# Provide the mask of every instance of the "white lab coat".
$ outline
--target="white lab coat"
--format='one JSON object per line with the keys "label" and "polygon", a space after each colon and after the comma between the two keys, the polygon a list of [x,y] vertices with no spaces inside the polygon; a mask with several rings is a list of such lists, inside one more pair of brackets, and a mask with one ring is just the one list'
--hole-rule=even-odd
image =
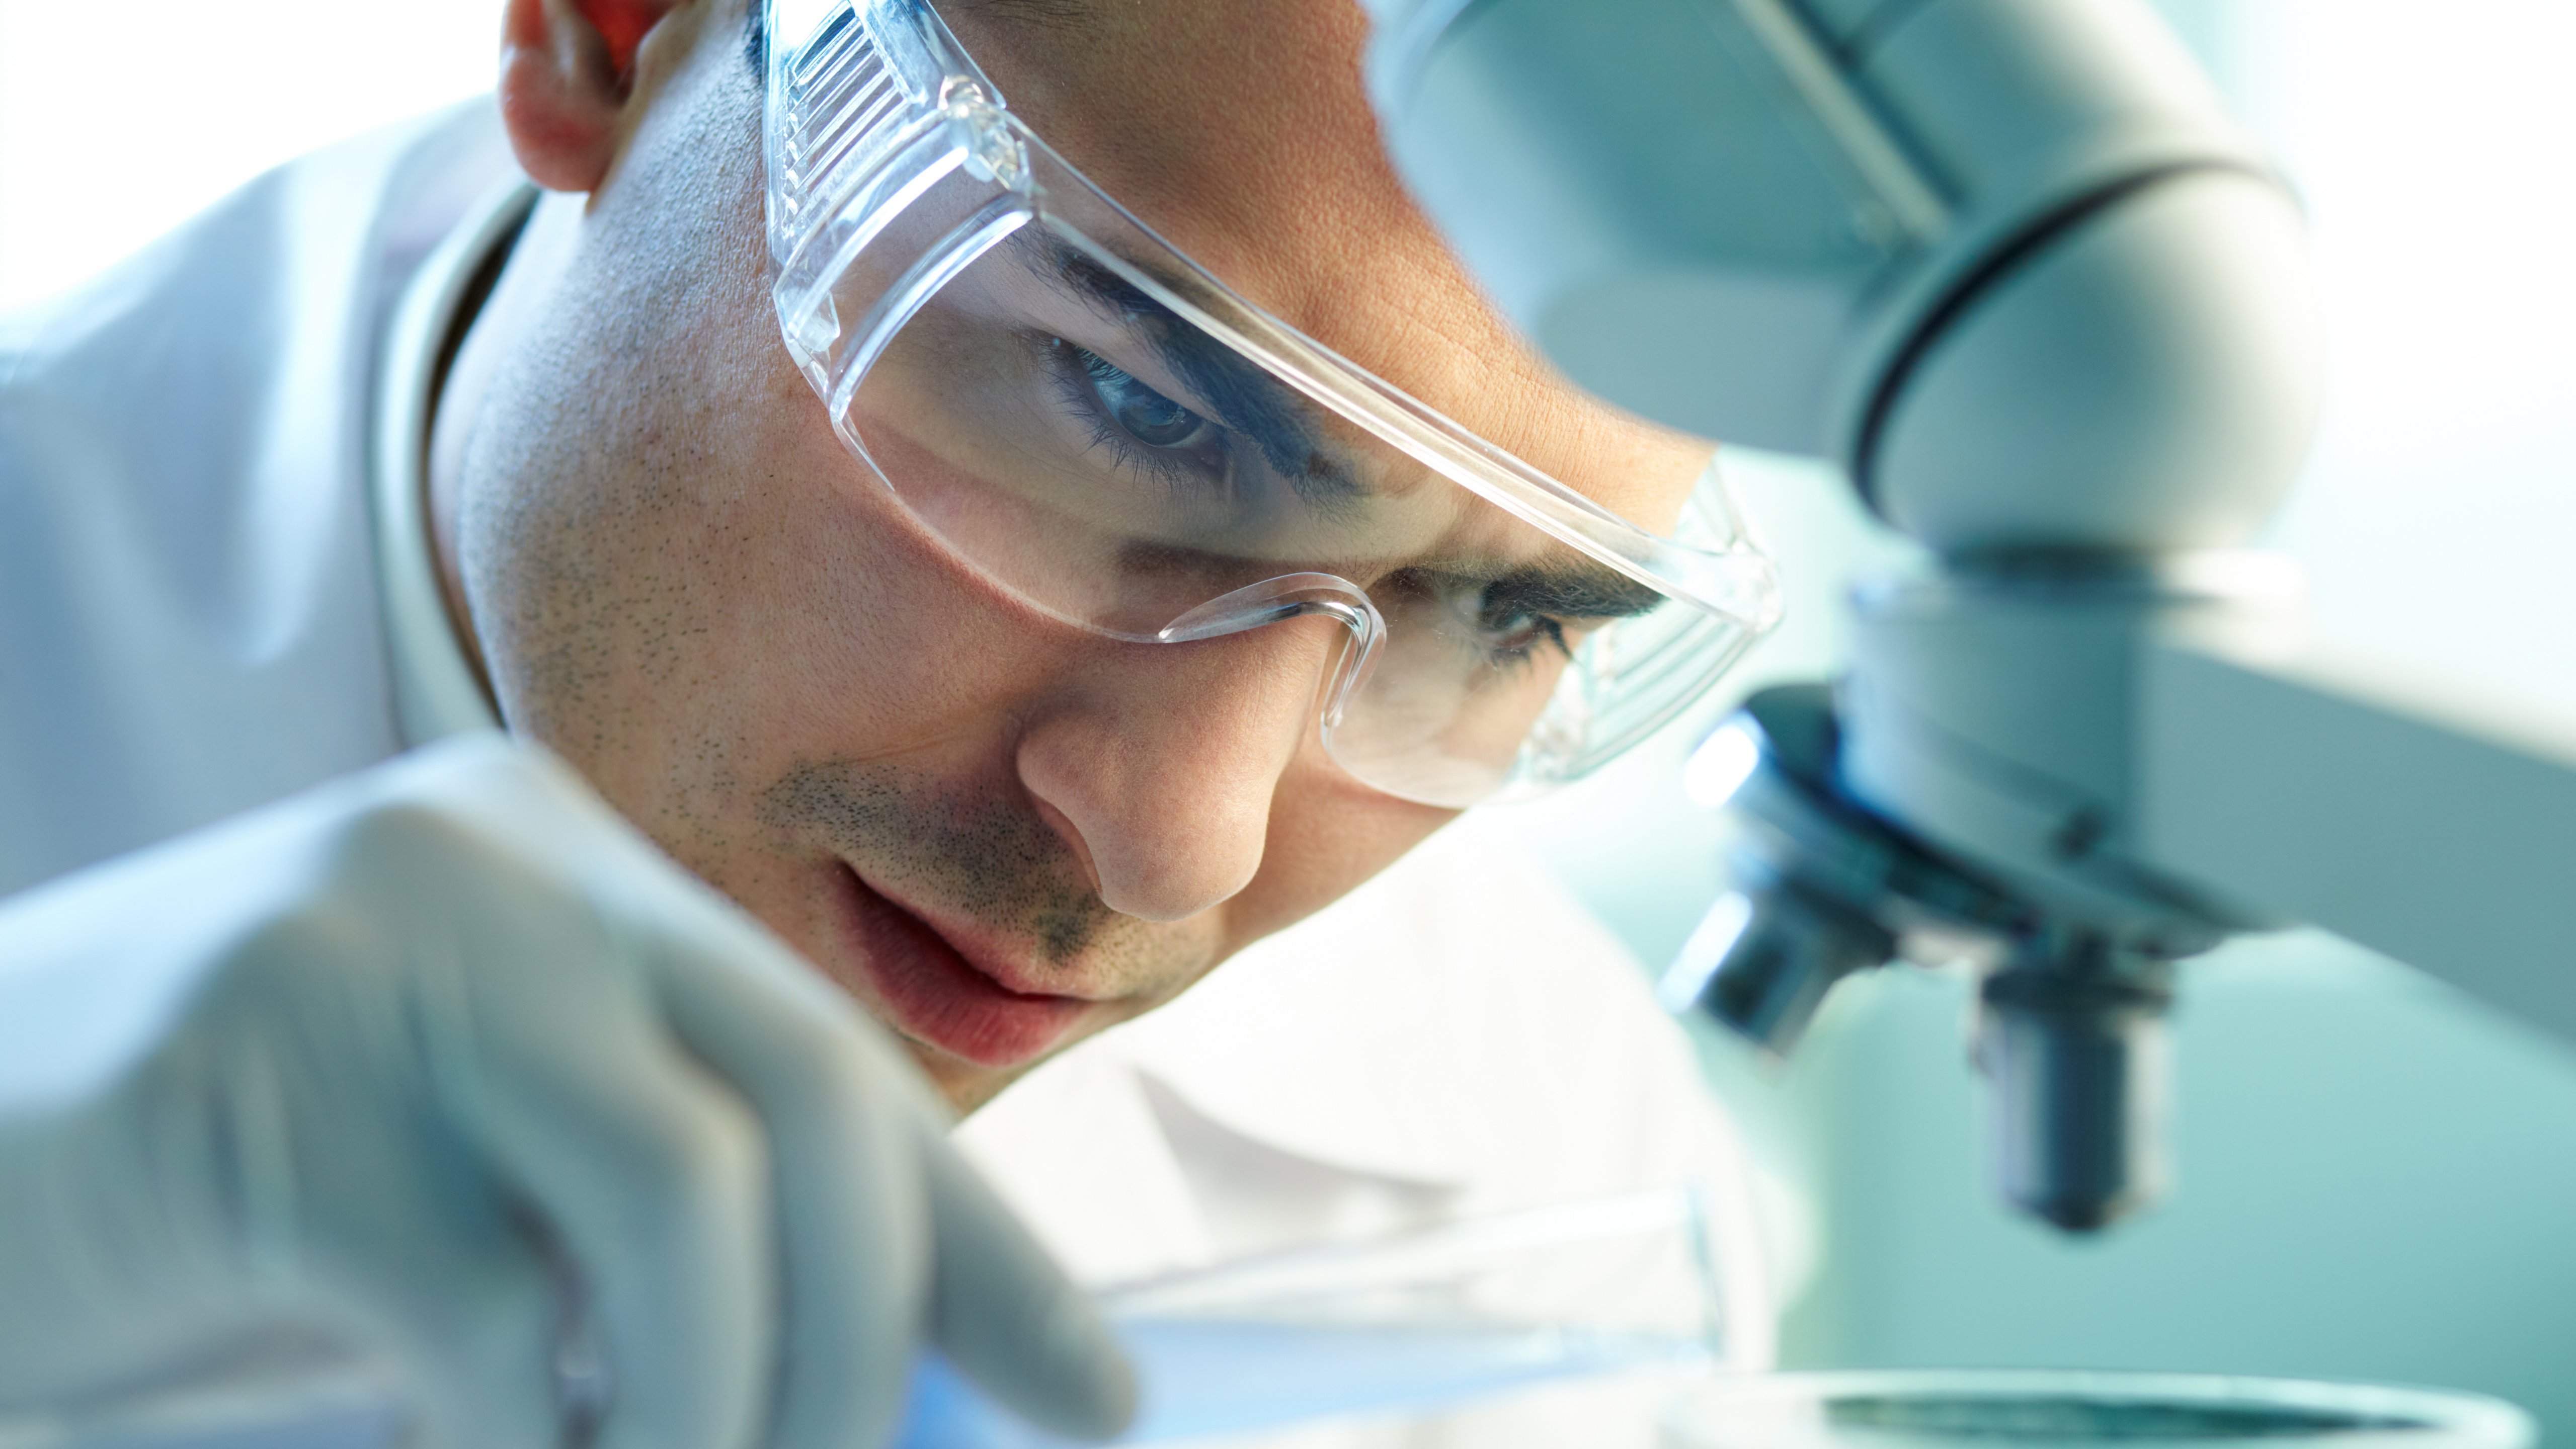
{"label": "white lab coat", "polygon": [[[491,198],[515,176],[488,102],[349,142],[269,174],[82,292],[0,326],[0,895],[239,812],[488,718],[437,605],[419,529],[420,396],[446,305],[494,232]],[[1288,1243],[1692,1179],[1711,1191],[1737,1363],[1767,1362],[1772,1312],[1743,1153],[1630,960],[1542,871],[1473,829],[1452,832],[1312,921],[1257,946],[1175,1006],[1067,1053],[962,1127],[958,1139],[1079,1276],[1106,1282]]]}
{"label": "white lab coat", "polygon": [[375,383],[388,316],[423,260],[511,164],[488,103],[363,138],[270,173],[92,285],[57,304],[0,323],[0,895],[236,813],[400,751],[365,488]]}

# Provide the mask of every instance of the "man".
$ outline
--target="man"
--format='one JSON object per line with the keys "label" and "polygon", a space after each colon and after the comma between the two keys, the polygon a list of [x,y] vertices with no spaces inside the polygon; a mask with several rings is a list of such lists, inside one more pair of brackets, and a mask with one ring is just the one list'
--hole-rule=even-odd
{"label": "man", "polygon": [[[779,157],[763,153],[764,67],[787,36],[728,0],[509,0],[498,102],[510,156],[549,196],[529,207],[469,117],[273,177],[84,302],[11,338],[0,446],[9,640],[0,646],[1,887],[35,886],[0,921],[0,1402],[51,1402],[190,1367],[249,1328],[294,1321],[389,1348],[418,1374],[432,1431],[454,1443],[549,1443],[572,1411],[613,1444],[871,1443],[891,1420],[912,1342],[923,1335],[1041,1423],[1096,1434],[1126,1412],[1115,1352],[1045,1258],[954,1157],[874,1017],[954,1107],[972,1109],[1051,1052],[1165,1003],[1241,947],[1318,909],[1404,853],[1513,768],[1577,649],[1661,603],[1654,584],[1565,545],[1626,527],[1577,508],[1545,536],[1279,381],[1282,366],[1177,311],[1188,276],[1060,228],[981,252],[865,366],[782,309]],[[1501,327],[1385,169],[1356,83],[1357,11],[1283,1],[1258,7],[985,4],[948,17],[1012,112],[1232,288],[1654,534],[1675,529],[1707,453],[1566,389]],[[1091,489],[978,403],[995,379],[1044,369]],[[495,718],[557,758],[469,738],[127,860],[118,857]],[[597,1337],[606,1394],[555,1370],[568,1313]],[[1219,480],[1226,519],[1179,538],[1184,468]],[[1064,530],[1134,513],[1137,531],[1077,560]],[[982,125],[981,93],[940,91],[926,125]],[[855,263],[806,302],[892,286]],[[980,179],[1050,162],[1035,151],[977,156]]]}

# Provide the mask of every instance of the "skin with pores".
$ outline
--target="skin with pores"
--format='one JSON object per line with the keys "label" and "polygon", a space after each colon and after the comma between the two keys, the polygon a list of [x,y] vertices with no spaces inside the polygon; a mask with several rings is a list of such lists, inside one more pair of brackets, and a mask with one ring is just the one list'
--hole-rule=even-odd
{"label": "skin with pores", "polygon": [[[433,435],[431,514],[451,597],[508,722],[561,753],[673,856],[751,910],[902,1037],[954,1104],[970,1109],[1064,1044],[1167,1001],[1242,946],[1327,904],[1419,842],[1451,814],[1367,789],[1327,759],[1317,738],[1316,686],[1340,641],[1338,626],[1310,618],[1194,645],[1122,644],[1048,618],[1002,592],[921,529],[847,453],[779,342],[763,225],[759,81],[746,60],[743,0],[510,0],[500,98],[520,163],[550,190],[458,355]],[[1707,450],[1595,404],[1554,377],[1505,328],[1409,201],[1381,154],[1357,73],[1367,24],[1348,0],[1065,0],[990,4],[942,13],[1036,131],[1212,272],[1337,350],[1629,517],[1669,526]]]}

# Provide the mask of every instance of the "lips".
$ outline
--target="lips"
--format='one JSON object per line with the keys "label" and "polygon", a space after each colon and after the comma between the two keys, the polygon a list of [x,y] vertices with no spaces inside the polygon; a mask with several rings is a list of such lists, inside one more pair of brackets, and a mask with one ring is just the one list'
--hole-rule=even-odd
{"label": "lips", "polygon": [[854,872],[842,866],[847,923],[860,968],[893,1019],[887,1024],[911,1037],[979,1065],[1006,1068],[1033,1060],[1064,1039],[1094,1002],[1080,997],[1014,991],[975,965],[930,926],[867,886]]}

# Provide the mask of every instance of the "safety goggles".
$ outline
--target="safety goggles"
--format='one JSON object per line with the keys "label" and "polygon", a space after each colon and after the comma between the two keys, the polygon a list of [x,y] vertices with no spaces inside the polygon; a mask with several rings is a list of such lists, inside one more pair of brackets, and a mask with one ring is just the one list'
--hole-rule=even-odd
{"label": "safety goggles", "polygon": [[1026,128],[924,0],[767,0],[767,224],[783,337],[851,453],[953,554],[1038,611],[1117,640],[1184,645],[1305,618],[1340,630],[1321,682],[1321,739],[1337,764],[1371,788],[1423,803],[1457,807],[1532,792],[1590,771],[1688,706],[1778,617],[1771,564],[1746,538],[1712,469],[1695,489],[1671,537],[1639,527],[1474,435],[1258,308],[1156,236]]}

